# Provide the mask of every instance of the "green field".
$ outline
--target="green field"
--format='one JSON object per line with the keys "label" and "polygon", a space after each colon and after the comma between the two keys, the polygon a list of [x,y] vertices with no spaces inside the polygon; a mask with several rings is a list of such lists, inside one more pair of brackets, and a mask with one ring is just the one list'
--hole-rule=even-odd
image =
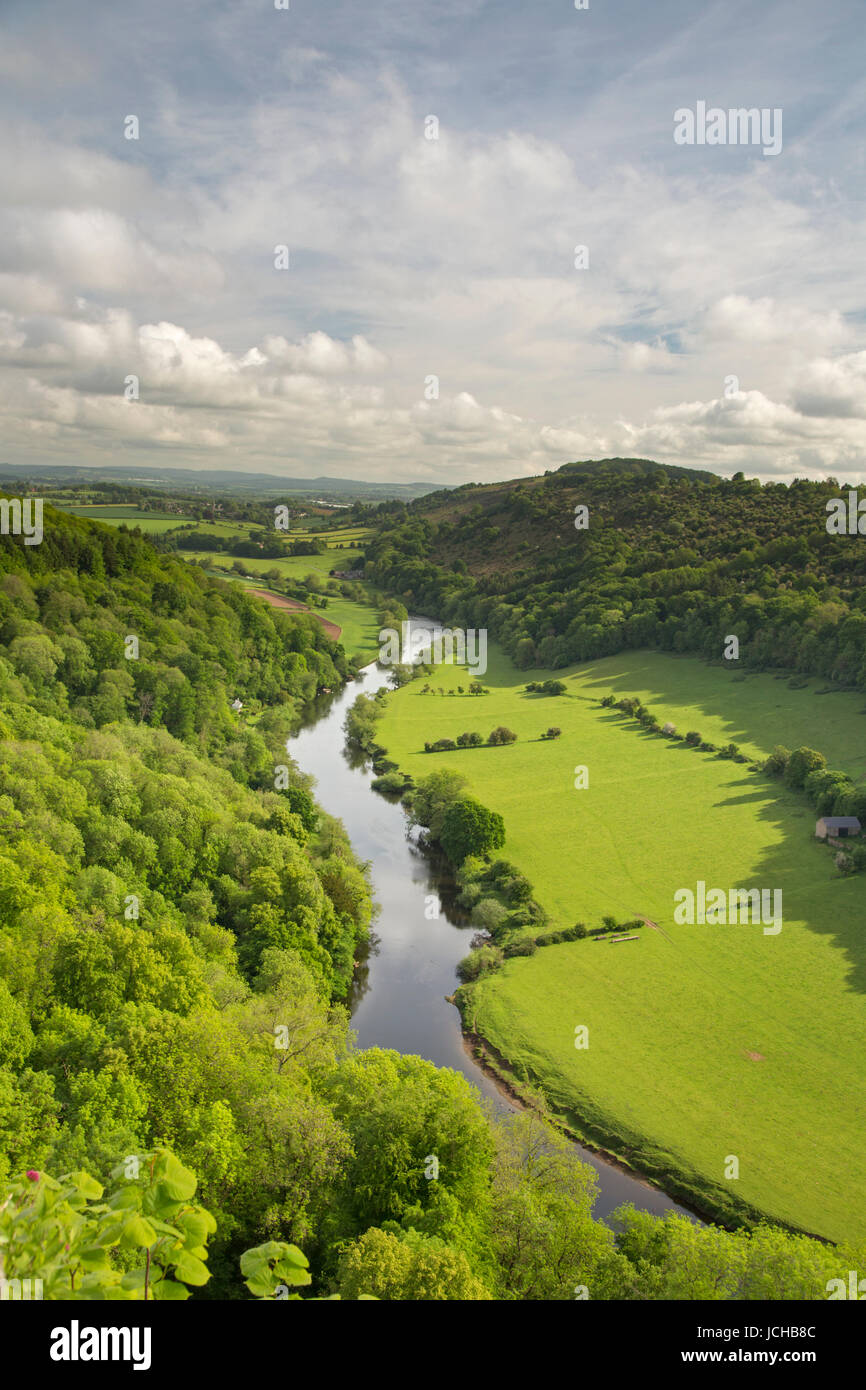
{"label": "green field", "polygon": [[[138,527],[145,533],[162,533],[191,522],[193,518],[182,515],[163,515],[142,510],[134,505],[113,504],[75,505],[68,506],[58,502],[52,504],[69,513],[115,526],[126,525],[132,528]],[[239,529],[236,523],[234,529]]]}
{"label": "green field", "polygon": [[[737,1202],[830,1239],[866,1234],[866,1056],[866,878],[840,878],[829,850],[813,841],[814,815],[805,797],[747,768],[657,736],[597,702],[605,693],[640,695],[657,715],[718,744],[732,740],[751,754],[806,742],[860,779],[866,769],[862,695],[819,692],[821,681],[798,690],[768,674],[743,678],[692,659],[638,652],[554,673],[520,673],[494,651],[485,680],[493,692],[484,697],[421,695],[422,678],[392,695],[377,737],[402,768],[418,778],[434,768],[459,768],[480,800],[504,814],[507,836],[503,854],[527,874],[554,927],[644,914],[662,930],[643,929],[637,942],[589,940],[542,948],[534,957],[513,960],[475,985],[470,1009],[478,1028],[520,1075],[536,1083],[575,1131],[621,1155],[710,1211],[730,1211]],[[708,886],[782,889],[784,926],[778,936],[764,935],[760,925],[675,926],[673,893],[702,879]],[[519,734],[513,746],[425,755],[423,742],[475,729],[485,735],[501,722]],[[525,681],[550,675],[567,680],[569,695],[552,699],[524,694]],[[467,672],[444,666],[430,680],[435,687],[467,684]],[[574,1048],[575,1026],[589,1027],[589,1049]],[[574,768],[588,767],[589,789],[574,789]],[[541,732],[554,723],[564,730],[558,741],[539,741]],[[729,1155],[739,1160],[739,1179],[724,1177]]]}
{"label": "green field", "polygon": [[[309,574],[315,574],[326,581],[331,569],[351,570],[363,552],[355,549],[341,550],[330,550],[324,554],[265,559],[240,557],[240,563],[248,570],[255,573],[263,573],[276,569],[282,576],[301,581]],[[220,552],[182,550],[177,552],[180,558],[194,561],[204,559],[210,561],[214,569],[224,569],[230,571],[232,566],[239,557]]]}

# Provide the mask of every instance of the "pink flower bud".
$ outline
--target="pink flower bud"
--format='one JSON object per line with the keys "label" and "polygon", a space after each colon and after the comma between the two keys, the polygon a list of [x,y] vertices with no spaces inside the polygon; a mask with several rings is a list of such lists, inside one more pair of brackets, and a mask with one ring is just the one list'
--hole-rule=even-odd
{"label": "pink flower bud", "polygon": [[39,1181],[40,1175],[38,1171],[34,1170],[28,1170],[26,1175],[29,1180],[34,1181]]}

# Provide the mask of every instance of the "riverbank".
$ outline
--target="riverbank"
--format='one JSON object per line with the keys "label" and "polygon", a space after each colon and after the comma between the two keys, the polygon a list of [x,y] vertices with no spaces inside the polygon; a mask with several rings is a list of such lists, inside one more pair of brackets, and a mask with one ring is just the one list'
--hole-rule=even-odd
{"label": "riverbank", "polygon": [[[764,1220],[836,1241],[860,1234],[866,1185],[861,1113],[864,1026],[862,884],[841,878],[812,843],[809,809],[801,796],[732,762],[642,732],[622,731],[623,716],[600,708],[601,696],[636,691],[661,715],[722,745],[733,738],[757,754],[792,727],[800,737],[827,704],[810,688],[791,689],[766,674],[742,680],[689,659],[640,652],[559,671],[569,693],[550,699],[526,691],[527,680],[492,645],[483,699],[458,692],[466,673],[448,665],[407,686],[390,696],[376,735],[390,762],[417,782],[433,771],[465,776],[468,794],[505,818],[506,840],[499,854],[527,877],[555,932],[582,921],[594,929],[605,914],[660,923],[665,933],[645,929],[626,946],[576,940],[510,959],[471,984],[476,1033],[542,1092],[576,1137],[618,1156],[691,1207],[726,1224]],[[673,893],[697,879],[740,886],[766,882],[785,890],[785,929],[773,938],[754,928],[700,930],[672,922]],[[475,731],[484,736],[501,724],[518,734],[510,746],[425,753],[424,742]],[[808,1181],[816,1143],[829,1155],[821,1185]],[[575,1049],[575,1026],[587,1028],[591,1046]],[[562,737],[542,741],[538,735],[555,723]],[[577,766],[589,771],[587,788],[576,787]]]}
{"label": "riverbank", "polygon": [[[374,896],[379,905],[370,949],[356,974],[356,989],[352,1004],[352,1025],[360,1048],[382,1047],[420,1056],[461,1073],[493,1106],[507,1110],[515,1104],[465,1047],[459,1011],[447,1001],[458,984],[456,965],[466,955],[474,929],[456,902],[456,889],[449,867],[424,853],[407,833],[404,808],[374,791],[369,760],[346,749],[343,725],[347,711],[359,693],[371,696],[380,688],[389,688],[388,671],[371,664],[342,690],[317,698],[304,726],[289,742],[288,750],[303,772],[314,777],[316,800],[343,823],[358,857],[369,863]],[[600,1188],[594,1215],[603,1220],[626,1201],[657,1215],[682,1208],[663,1192],[644,1183],[578,1144],[577,1155],[596,1171]]]}

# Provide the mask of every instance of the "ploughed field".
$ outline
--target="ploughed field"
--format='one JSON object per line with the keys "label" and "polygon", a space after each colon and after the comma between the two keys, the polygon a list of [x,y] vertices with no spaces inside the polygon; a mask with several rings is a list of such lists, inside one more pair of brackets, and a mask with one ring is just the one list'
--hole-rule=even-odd
{"label": "ploughed field", "polygon": [[[770,674],[741,675],[688,658],[634,652],[554,672],[519,672],[492,647],[483,696],[422,695],[423,677],[391,695],[376,738],[414,779],[446,766],[466,775],[471,794],[504,816],[507,840],[501,854],[528,876],[554,930],[581,921],[596,927],[604,914],[651,919],[634,942],[588,939],[540,948],[533,956],[512,959],[473,985],[468,1018],[519,1075],[535,1084],[576,1133],[605,1146],[710,1211],[731,1213],[733,1202],[830,1239],[862,1237],[866,1227],[866,876],[840,877],[830,849],[813,841],[815,814],[805,795],[748,768],[651,733],[597,702],[605,694],[640,696],[657,716],[720,746],[733,740],[747,754],[762,758],[778,743],[813,746],[859,781],[866,771],[862,694],[824,693],[821,680],[797,689]],[[759,888],[782,891],[782,930],[771,936],[759,924],[677,925],[674,894],[700,882],[711,888]],[[486,735],[502,723],[519,735],[514,745],[424,754],[423,743],[473,730]],[[552,676],[567,681],[566,697],[527,696],[524,684]],[[472,679],[466,670],[444,665],[428,681],[447,690]],[[588,1027],[588,1048],[575,1048],[577,1026]],[[588,788],[575,789],[575,768],[588,770]],[[557,740],[539,739],[550,725],[563,729]]]}

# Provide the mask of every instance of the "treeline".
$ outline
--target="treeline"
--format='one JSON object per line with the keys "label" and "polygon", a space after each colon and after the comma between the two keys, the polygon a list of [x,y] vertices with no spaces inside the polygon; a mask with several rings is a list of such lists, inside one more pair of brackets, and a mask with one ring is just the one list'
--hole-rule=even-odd
{"label": "treeline", "polygon": [[[826,503],[845,492],[836,482],[761,483],[674,470],[638,461],[609,461],[592,465],[570,465],[543,477],[473,488],[421,499],[393,515],[366,547],[369,578],[446,624],[488,629],[520,667],[558,667],[645,646],[721,660],[728,635],[739,637],[739,661],[752,668],[782,667],[815,674],[866,690],[866,547],[861,536],[828,534]],[[587,528],[575,530],[575,508],[588,507]]]}
{"label": "treeline", "polygon": [[212,532],[183,529],[172,530],[160,537],[160,548],[166,550],[185,550],[224,553],[234,556],[248,558],[281,558],[325,554],[328,549],[326,542],[318,537],[283,539],[275,535],[272,527],[240,539],[236,536],[220,536]]}

